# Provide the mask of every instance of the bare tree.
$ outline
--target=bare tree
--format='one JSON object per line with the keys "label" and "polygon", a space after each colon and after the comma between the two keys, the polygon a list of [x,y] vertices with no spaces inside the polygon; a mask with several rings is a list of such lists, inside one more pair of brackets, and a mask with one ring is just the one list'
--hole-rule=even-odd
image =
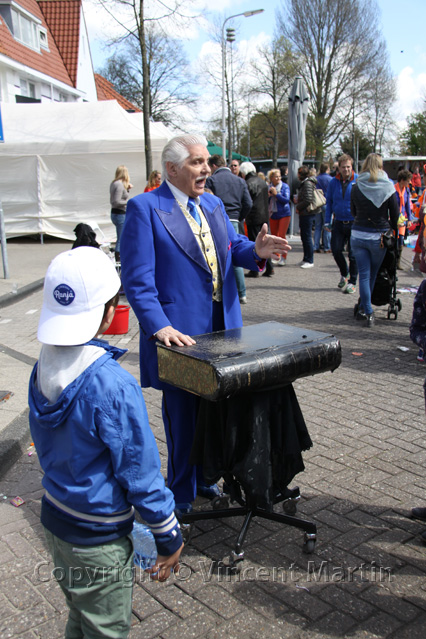
{"label": "bare tree", "polygon": [[369,89],[367,93],[368,107],[365,117],[367,129],[372,140],[374,152],[382,152],[382,146],[386,141],[386,134],[396,133],[396,127],[394,119],[392,115],[392,110],[395,103],[397,91],[396,88],[396,81],[392,74],[385,60],[382,66],[379,62],[375,71],[370,78]]}
{"label": "bare tree", "polygon": [[303,61],[301,73],[309,92],[311,116],[311,132],[315,141],[317,161],[322,159],[326,147],[334,144],[345,131],[353,117],[353,104],[365,104],[364,99],[375,65],[375,59],[379,52],[382,40],[379,28],[377,3],[373,0],[352,0],[346,3],[339,0],[283,0],[277,15],[279,33],[291,42],[295,52]]}
{"label": "bare tree", "polygon": [[[150,118],[167,124],[185,126],[184,108],[192,107],[196,101],[193,89],[193,84],[190,78],[189,66],[180,41],[172,38],[158,30],[155,25],[151,24],[146,28],[147,55],[149,74],[150,98]],[[143,83],[141,53],[137,41],[127,39],[123,44],[119,52],[114,53],[107,61],[106,66],[99,72],[110,81],[118,92],[143,110],[143,94],[142,89]]]}
{"label": "bare tree", "polygon": [[185,11],[191,0],[97,0],[99,3],[116,22],[120,28],[121,33],[114,41],[121,42],[126,39],[134,39],[140,52],[142,75],[142,103],[144,130],[144,138],[146,169],[147,177],[152,172],[152,156],[150,130],[151,98],[150,74],[147,35],[147,26],[154,21],[159,28],[173,17],[176,26],[179,20],[192,18],[189,14],[184,12],[183,7],[185,2]]}
{"label": "bare tree", "polygon": [[256,113],[263,116],[268,124],[273,136],[273,149],[272,154],[273,166],[277,166],[279,134],[286,127],[288,107],[288,95],[293,81],[299,70],[299,62],[293,53],[289,42],[282,37],[277,37],[268,45],[260,48],[256,60],[251,61],[251,72],[252,80],[250,88],[251,95],[257,95],[262,103],[256,107]]}

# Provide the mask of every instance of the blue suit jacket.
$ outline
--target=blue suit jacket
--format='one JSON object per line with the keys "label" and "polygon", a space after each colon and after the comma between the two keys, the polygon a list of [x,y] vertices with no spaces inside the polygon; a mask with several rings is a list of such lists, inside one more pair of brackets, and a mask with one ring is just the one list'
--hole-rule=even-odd
{"label": "blue suit jacket", "polygon": [[[121,239],[121,249],[122,279],[127,297],[139,321],[141,328],[140,356],[141,386],[164,387],[158,379],[158,367],[154,333],[168,325],[186,334],[195,335],[212,332],[212,296],[213,286],[211,272],[185,217],[165,181],[159,188],[131,199],[127,205],[126,219]],[[242,236],[236,234],[226,214],[222,203],[217,197],[206,193],[201,196],[201,207],[210,227],[214,241],[223,284],[222,293],[225,329],[242,326],[241,312],[232,264],[254,270],[259,270],[253,256],[254,244]]]}

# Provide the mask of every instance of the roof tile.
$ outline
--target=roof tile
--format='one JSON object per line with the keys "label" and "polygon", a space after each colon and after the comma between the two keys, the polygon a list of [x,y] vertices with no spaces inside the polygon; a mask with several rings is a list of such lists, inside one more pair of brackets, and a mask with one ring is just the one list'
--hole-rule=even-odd
{"label": "roof tile", "polygon": [[136,112],[141,112],[141,109],[140,109],[125,98],[114,89],[111,83],[107,79],[100,75],[95,73],[94,74],[97,92],[97,96],[99,101],[106,100],[116,100],[120,106],[126,110],[132,110]]}
{"label": "roof tile", "polygon": [[18,4],[40,20],[43,27],[47,29],[48,33],[48,41],[49,51],[42,49],[38,52],[21,43],[16,40],[3,20],[0,20],[0,51],[6,56],[20,63],[60,81],[69,86],[73,86],[73,84],[56,45],[50,33],[42,12],[36,0],[16,0],[16,4]]}
{"label": "roof tile", "polygon": [[37,0],[43,14],[72,81],[74,87],[76,86],[77,78],[78,58],[80,27],[81,0]]}

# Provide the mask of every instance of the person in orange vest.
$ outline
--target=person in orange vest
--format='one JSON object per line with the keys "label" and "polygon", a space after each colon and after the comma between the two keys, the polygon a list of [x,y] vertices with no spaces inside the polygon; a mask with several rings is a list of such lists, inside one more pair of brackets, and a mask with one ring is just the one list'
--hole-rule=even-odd
{"label": "person in orange vest", "polygon": [[413,165],[412,177],[411,182],[417,196],[420,194],[422,184],[421,177],[418,164]]}
{"label": "person in orange vest", "polygon": [[398,201],[400,214],[398,221],[398,246],[397,269],[401,269],[401,259],[405,236],[408,222],[411,222],[412,218],[411,209],[411,201],[409,187],[410,182],[412,178],[412,174],[407,170],[402,170],[398,172],[397,179],[397,183],[395,184],[396,196]]}

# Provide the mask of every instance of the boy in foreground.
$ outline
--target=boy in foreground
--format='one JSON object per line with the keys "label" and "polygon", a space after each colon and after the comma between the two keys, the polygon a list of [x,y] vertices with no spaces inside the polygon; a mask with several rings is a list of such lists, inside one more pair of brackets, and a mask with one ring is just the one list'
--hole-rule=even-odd
{"label": "boy in foreground", "polygon": [[99,248],[81,247],[60,254],[50,264],[45,278],[43,303],[38,330],[38,339],[43,345],[30,379],[29,397],[31,434],[44,472],[43,485],[46,491],[42,501],[41,519],[55,567],[55,575],[65,595],[70,611],[65,635],[67,639],[103,637],[124,639],[128,635],[131,620],[133,547],[129,537],[133,526],[135,508],[153,532],[158,552],[156,565],[149,570],[162,582],[168,578],[172,569],[176,572],[183,543],[174,511],[174,500],[161,475],[159,454],[149,423],[141,390],[135,379],[115,361],[125,352],[94,338],[111,324],[118,299],[120,280],[110,259]]}
{"label": "boy in foreground", "polygon": [[[419,346],[420,348],[418,359],[421,353],[422,358],[421,361],[424,361],[426,350],[426,280],[423,280],[418,289],[414,302],[412,319],[410,327],[410,336],[413,342]],[[411,516],[422,521],[426,522],[426,507],[416,507],[411,509]],[[424,382],[425,409],[426,411],[426,378]],[[426,530],[421,535],[423,542],[426,543]]]}

